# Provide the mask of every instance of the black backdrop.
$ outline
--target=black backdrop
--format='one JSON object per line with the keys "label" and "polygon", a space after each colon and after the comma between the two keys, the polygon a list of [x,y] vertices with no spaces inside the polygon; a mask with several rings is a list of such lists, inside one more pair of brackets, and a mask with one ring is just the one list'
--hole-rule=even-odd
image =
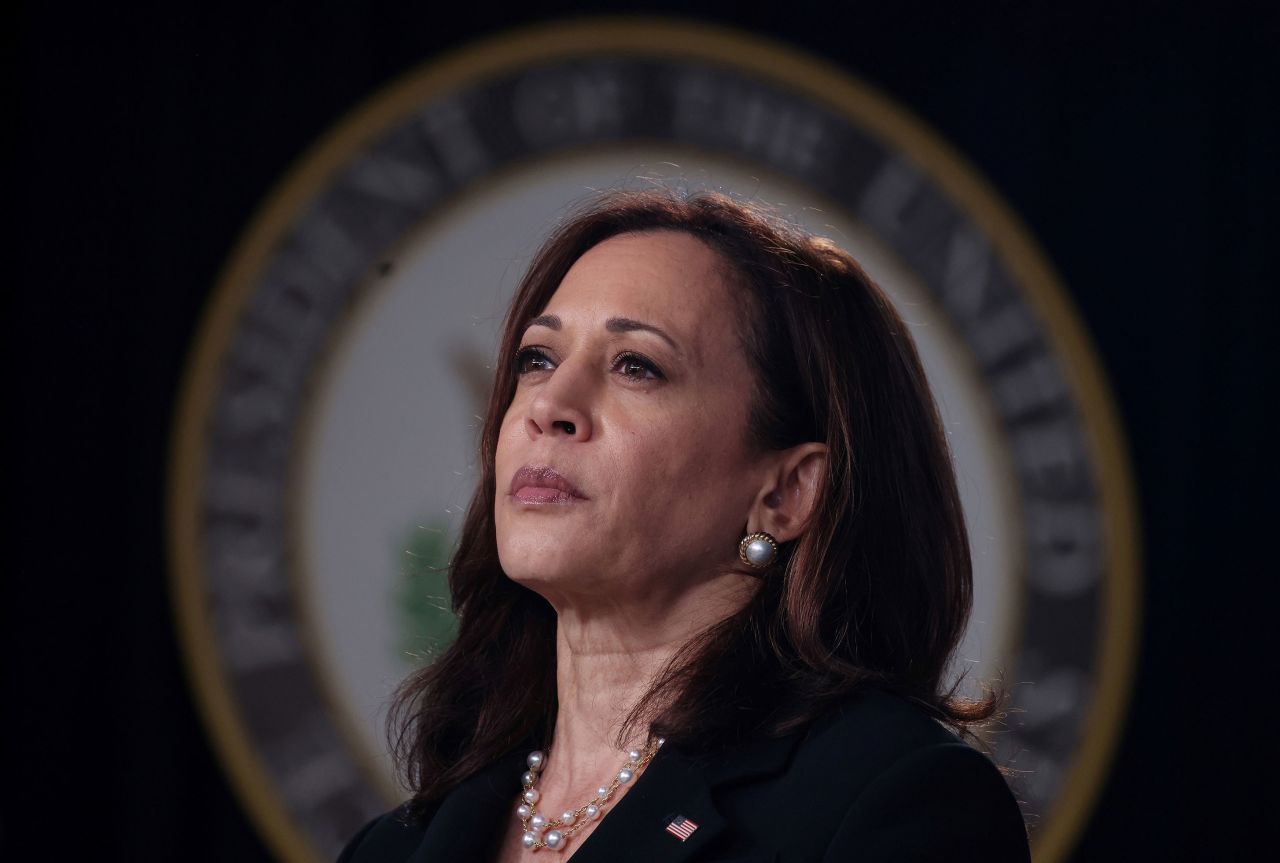
{"label": "black backdrop", "polygon": [[[542,2],[511,6],[419,2],[132,8],[41,5],[20,11],[11,36],[19,122],[11,173],[20,277],[4,288],[9,471],[11,558],[4,575],[3,807],[0,812],[0,856],[39,847],[41,859],[269,860],[214,758],[190,699],[176,647],[163,558],[162,494],[169,427],[180,367],[210,285],[254,207],[320,132],[393,76],[469,39],[586,7]],[[853,4],[841,11],[789,4],[646,4],[628,9],[676,11],[774,36],[842,65],[916,111],[969,158],[1026,221],[1064,277],[1109,371],[1129,434],[1140,489],[1146,562],[1140,668],[1128,726],[1112,774],[1074,859],[1233,859],[1260,837],[1275,800],[1263,709],[1269,695],[1267,589],[1278,568],[1262,551],[1276,474],[1264,406],[1277,390],[1269,344],[1277,337],[1274,207],[1277,16],[1260,5],[1090,11],[1083,6]]]}

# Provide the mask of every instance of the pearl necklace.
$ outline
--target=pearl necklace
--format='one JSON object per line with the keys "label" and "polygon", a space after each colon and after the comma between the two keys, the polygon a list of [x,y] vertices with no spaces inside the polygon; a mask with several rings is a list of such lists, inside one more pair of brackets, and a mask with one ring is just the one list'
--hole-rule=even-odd
{"label": "pearl necklace", "polygon": [[546,754],[541,751],[532,751],[527,758],[528,770],[522,776],[523,791],[516,812],[524,830],[522,841],[524,847],[535,851],[543,847],[558,851],[565,847],[567,839],[600,815],[602,809],[610,800],[620,786],[629,783],[652,759],[665,740],[660,736],[643,751],[632,749],[627,754],[628,760],[613,778],[609,785],[598,787],[596,798],[578,809],[564,811],[559,818],[549,820],[537,812],[536,805],[541,795],[535,786],[546,760]]}

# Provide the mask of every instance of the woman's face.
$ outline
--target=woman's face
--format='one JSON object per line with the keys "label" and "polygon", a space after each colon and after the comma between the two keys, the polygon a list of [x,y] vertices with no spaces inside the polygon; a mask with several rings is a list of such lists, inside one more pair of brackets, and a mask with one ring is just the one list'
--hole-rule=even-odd
{"label": "woman's face", "polygon": [[504,417],[496,449],[496,532],[501,563],[509,577],[538,591],[557,607],[596,603],[669,602],[732,565],[766,467],[743,440],[754,380],[737,329],[737,298],[721,272],[719,254],[685,232],[651,231],[614,236],[589,250],[570,269],[542,313],[524,330],[517,362],[518,380],[515,395]]}

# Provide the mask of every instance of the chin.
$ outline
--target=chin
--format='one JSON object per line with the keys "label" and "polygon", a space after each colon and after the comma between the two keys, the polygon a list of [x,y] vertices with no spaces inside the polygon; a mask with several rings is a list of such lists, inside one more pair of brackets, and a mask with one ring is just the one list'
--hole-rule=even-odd
{"label": "chin", "polygon": [[535,548],[519,542],[499,544],[499,559],[503,570],[512,581],[539,592],[539,586],[556,587],[584,583],[590,578],[591,567],[584,567],[584,556],[574,554],[565,548],[547,549],[544,534]]}

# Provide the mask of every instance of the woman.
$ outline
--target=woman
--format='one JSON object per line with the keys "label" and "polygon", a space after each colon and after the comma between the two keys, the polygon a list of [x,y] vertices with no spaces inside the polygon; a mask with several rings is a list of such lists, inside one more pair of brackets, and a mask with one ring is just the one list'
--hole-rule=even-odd
{"label": "woman", "polygon": [[995,765],[958,737],[992,716],[997,700],[964,701],[943,676],[963,631],[971,601],[971,560],[948,447],[915,347],[890,303],[847,253],[722,195],[617,192],[563,225],[537,254],[509,309],[481,446],[481,476],[450,571],[460,635],[446,653],[403,685],[390,719],[396,753],[414,797],[359,831],[341,861],[518,861],[560,855],[579,861],[1028,860],[1027,838],[1017,804]]}

